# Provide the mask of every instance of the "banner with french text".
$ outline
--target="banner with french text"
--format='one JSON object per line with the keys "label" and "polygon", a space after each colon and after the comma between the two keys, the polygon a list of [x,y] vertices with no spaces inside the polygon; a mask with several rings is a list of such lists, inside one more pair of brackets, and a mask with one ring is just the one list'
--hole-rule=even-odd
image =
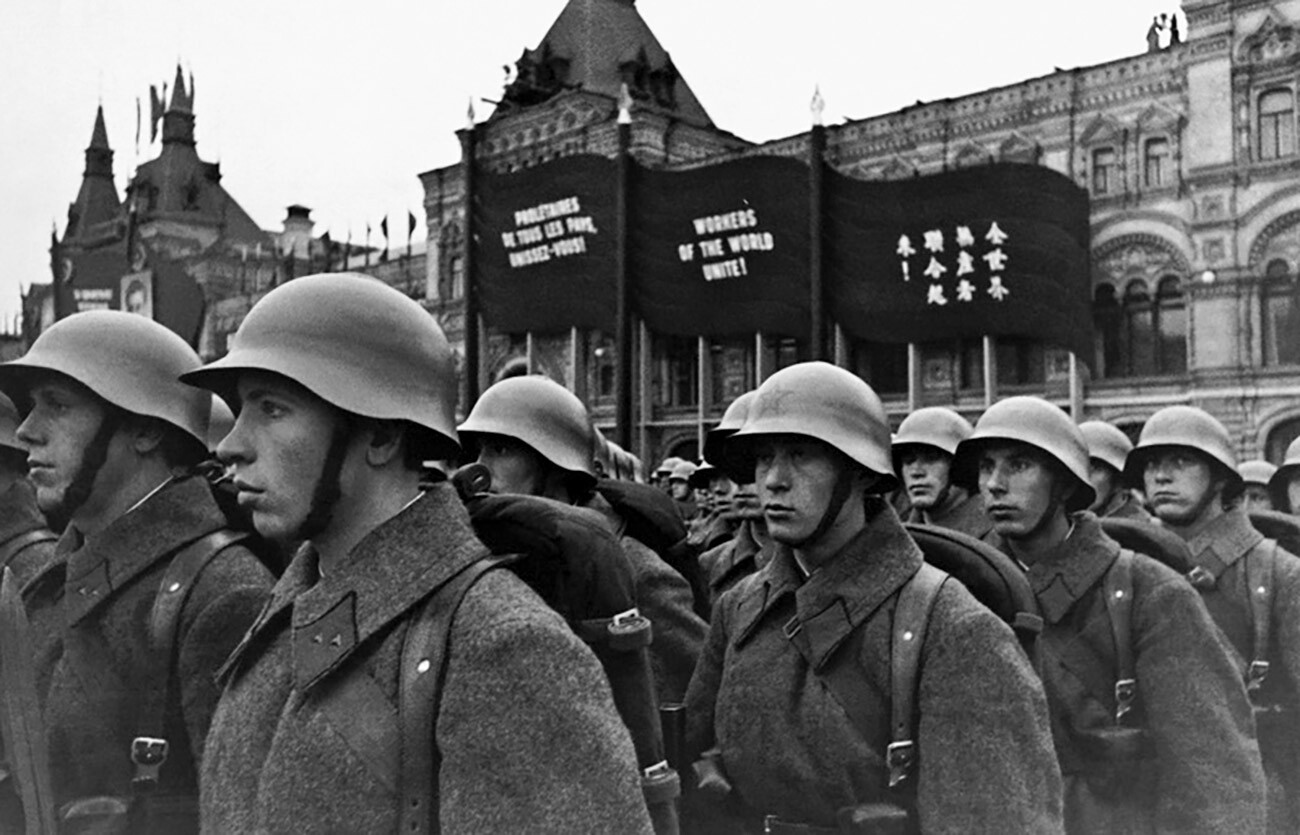
{"label": "banner with french text", "polygon": [[638,312],[652,332],[672,335],[722,337],[761,332],[806,339],[809,328],[809,198],[807,165],[798,160],[781,157],[753,157],[685,171],[669,172],[635,167],[631,189],[629,231],[631,288]]}
{"label": "banner with french text", "polygon": [[1067,177],[1042,166],[1018,164],[994,164],[901,181],[883,182],[855,180],[827,169],[825,178],[826,296],[829,315],[852,337],[884,342],[916,342],[987,335],[1035,338],[1072,351],[1085,363],[1093,354],[1089,266],[1089,206],[1087,194]]}
{"label": "banner with french text", "polygon": [[596,155],[575,155],[509,174],[479,173],[473,227],[476,244],[477,290],[484,320],[501,332],[566,331],[571,327],[612,331],[615,323],[615,162]]}

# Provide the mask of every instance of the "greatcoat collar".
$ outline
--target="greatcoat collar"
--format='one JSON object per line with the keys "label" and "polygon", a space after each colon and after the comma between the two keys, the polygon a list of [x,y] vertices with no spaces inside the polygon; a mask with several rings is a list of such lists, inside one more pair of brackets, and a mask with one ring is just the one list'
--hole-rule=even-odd
{"label": "greatcoat collar", "polygon": [[233,675],[254,642],[286,611],[290,611],[295,685],[303,692],[340,667],[358,646],[394,621],[463,569],[490,552],[473,534],[468,514],[453,486],[444,483],[431,486],[425,495],[366,535],[331,573],[320,578],[317,553],[309,542],[302,545],[272,592],[270,600],[219,675],[225,678]]}
{"label": "greatcoat collar", "polygon": [[1101,579],[1119,554],[1120,545],[1105,534],[1096,516],[1092,512],[1084,511],[1072,515],[1073,526],[1069,535],[1051,555],[1028,567],[1028,578],[1046,621],[1053,624],[1059,622],[1076,602]]}
{"label": "greatcoat collar", "polygon": [[226,526],[226,520],[214,499],[207,481],[198,475],[171,480],[142,502],[98,532],[85,536],[71,525],[65,530],[56,547],[56,555],[49,566],[25,588],[29,591],[61,578],[64,586],[66,624],[72,627],[100,608],[120,590],[164,559],[199,538]]}
{"label": "greatcoat collar", "polygon": [[790,548],[773,542],[770,561],[747,587],[740,604],[738,644],[745,641],[788,595],[794,596],[795,616],[783,626],[788,636],[801,632],[800,641],[806,641],[809,657],[815,669],[822,669],[837,648],[887,601],[920,569],[923,555],[890,506],[877,496],[866,501],[866,523],[861,531],[821,568],[805,580]]}
{"label": "greatcoat collar", "polygon": [[1252,526],[1245,511],[1239,508],[1226,511],[1209,523],[1207,527],[1186,543],[1196,564],[1212,574],[1216,580],[1231,566],[1264,540],[1264,536]]}

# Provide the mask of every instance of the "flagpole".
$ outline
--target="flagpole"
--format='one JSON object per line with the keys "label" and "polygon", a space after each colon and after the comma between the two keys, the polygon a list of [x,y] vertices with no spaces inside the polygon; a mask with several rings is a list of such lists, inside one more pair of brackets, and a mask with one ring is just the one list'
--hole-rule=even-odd
{"label": "flagpole", "polygon": [[471,98],[468,111],[468,124],[460,133],[462,144],[462,165],[464,189],[464,233],[462,237],[462,260],[464,276],[464,351],[466,386],[466,400],[464,406],[466,413],[473,407],[480,394],[479,347],[479,308],[476,289],[477,279],[473,242],[474,234],[474,223],[477,128]]}
{"label": "flagpole", "polygon": [[1072,351],[1069,354],[1069,383],[1071,416],[1076,423],[1081,422],[1084,416],[1084,393],[1083,380],[1080,371],[1076,353]]}
{"label": "flagpole", "polygon": [[633,408],[632,373],[632,341],[628,267],[628,195],[631,166],[630,158],[631,100],[626,83],[621,87],[617,123],[616,186],[615,199],[615,282],[616,312],[615,335],[617,364],[615,381],[616,407],[614,434],[618,444],[625,449],[632,448],[632,412]]}
{"label": "flagpole", "polygon": [[908,343],[908,409],[909,413],[914,411],[919,407],[921,382],[921,368],[920,347],[915,343]]}
{"label": "flagpole", "polygon": [[809,242],[810,342],[809,357],[814,360],[826,360],[826,330],[823,293],[823,262],[822,239],[824,159],[826,147],[826,133],[822,117],[825,104],[817,87],[811,103],[812,123],[809,144],[809,188],[810,200],[809,223]]}

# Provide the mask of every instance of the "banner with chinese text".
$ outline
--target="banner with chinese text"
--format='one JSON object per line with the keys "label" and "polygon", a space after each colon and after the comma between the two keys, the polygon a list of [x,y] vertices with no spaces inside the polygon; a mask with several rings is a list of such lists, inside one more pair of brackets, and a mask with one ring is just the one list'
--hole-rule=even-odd
{"label": "banner with chinese text", "polygon": [[755,157],[679,172],[668,172],[635,167],[629,207],[630,284],[637,311],[652,332],[671,335],[723,337],[757,332],[807,338],[809,323],[809,199],[807,166],[799,160],[779,157]]}
{"label": "banner with chinese text", "polygon": [[616,170],[614,160],[594,155],[579,155],[562,158],[511,174],[479,173],[473,227],[476,247],[477,290],[484,320],[499,331],[510,332],[567,330],[572,327],[613,330],[615,319],[615,208]]}
{"label": "banner with chinese text", "polygon": [[855,338],[886,342],[915,342],[989,335],[1029,337],[1074,351],[1085,362],[1092,357],[1092,320],[1089,285],[1089,208],[1087,194],[1062,174],[1035,165],[995,164],[897,182],[863,182],[827,170],[825,179],[826,295],[829,315]]}

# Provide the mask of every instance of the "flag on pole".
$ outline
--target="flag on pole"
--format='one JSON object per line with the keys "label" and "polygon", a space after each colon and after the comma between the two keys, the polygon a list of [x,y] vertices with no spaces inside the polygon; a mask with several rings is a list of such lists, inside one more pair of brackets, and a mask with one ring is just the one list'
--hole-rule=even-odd
{"label": "flag on pole", "polygon": [[408,210],[408,232],[407,255],[408,260],[412,255],[412,245],[413,235],[417,225],[417,222],[413,212]]}
{"label": "flag on pole", "polygon": [[384,247],[379,258],[380,262],[386,262],[388,258],[389,235],[388,228],[388,217],[387,213],[381,221],[380,228],[381,233],[384,239]]}
{"label": "flag on pole", "polygon": [[155,85],[150,85],[151,112],[150,131],[150,143],[156,142],[159,124],[163,116],[165,106],[166,86],[164,83],[162,95],[160,97],[158,89]]}
{"label": "flag on pole", "polygon": [[364,266],[367,267],[370,265],[370,249],[371,225],[367,221],[366,230],[364,252]]}
{"label": "flag on pole", "polygon": [[136,122],[135,145],[135,154],[138,158],[140,151],[140,145],[142,122],[142,105],[140,97],[136,96]]}

